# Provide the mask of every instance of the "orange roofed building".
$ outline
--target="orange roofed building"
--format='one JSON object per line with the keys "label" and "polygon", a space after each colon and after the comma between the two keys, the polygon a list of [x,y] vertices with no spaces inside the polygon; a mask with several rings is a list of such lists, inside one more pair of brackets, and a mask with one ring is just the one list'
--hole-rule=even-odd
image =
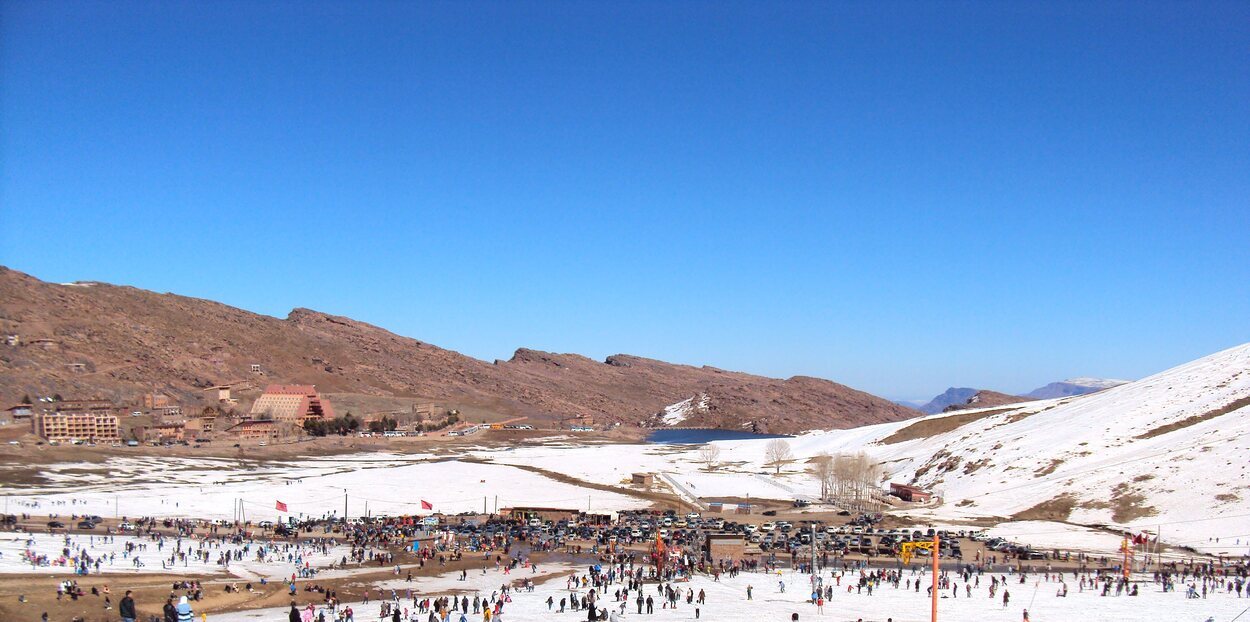
{"label": "orange roofed building", "polygon": [[270,419],[276,422],[290,423],[301,427],[305,421],[311,420],[334,419],[335,415],[331,404],[320,396],[314,385],[268,385],[264,392],[253,405],[248,416],[251,420]]}

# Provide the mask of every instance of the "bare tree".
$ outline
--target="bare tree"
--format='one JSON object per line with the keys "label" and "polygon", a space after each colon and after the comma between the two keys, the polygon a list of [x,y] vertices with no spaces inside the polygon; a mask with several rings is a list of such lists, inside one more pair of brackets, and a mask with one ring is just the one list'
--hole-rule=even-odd
{"label": "bare tree", "polygon": [[793,455],[790,447],[788,443],[781,439],[774,439],[767,444],[765,449],[766,463],[774,465],[778,474],[783,463],[787,462],[793,459]]}
{"label": "bare tree", "polygon": [[856,454],[840,454],[833,457],[832,478],[833,495],[837,503],[847,509],[862,511],[870,509],[876,504],[873,495],[883,474],[882,466],[872,461],[863,451]]}
{"label": "bare tree", "polygon": [[721,451],[719,447],[710,443],[706,443],[700,447],[698,454],[700,462],[704,463],[706,470],[713,471],[717,468],[719,456]]}
{"label": "bare tree", "polygon": [[819,483],[821,487],[820,499],[823,501],[828,500],[831,494],[834,481],[834,470],[833,457],[828,453],[823,451],[811,459],[812,466],[808,471]]}

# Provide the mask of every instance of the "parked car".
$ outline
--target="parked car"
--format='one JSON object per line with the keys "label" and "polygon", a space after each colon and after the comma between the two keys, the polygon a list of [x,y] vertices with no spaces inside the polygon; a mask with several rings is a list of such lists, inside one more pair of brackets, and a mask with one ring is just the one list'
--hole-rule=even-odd
{"label": "parked car", "polygon": [[65,524],[59,521],[48,521],[47,526],[51,529],[60,529],[65,528]]}

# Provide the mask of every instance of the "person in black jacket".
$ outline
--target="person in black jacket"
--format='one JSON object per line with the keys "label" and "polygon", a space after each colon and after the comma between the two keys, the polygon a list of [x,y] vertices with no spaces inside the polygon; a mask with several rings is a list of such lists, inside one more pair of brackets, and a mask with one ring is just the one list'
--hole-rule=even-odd
{"label": "person in black jacket", "polygon": [[136,618],[135,604],[133,599],[131,590],[127,590],[123,598],[119,604],[119,614],[123,622],[135,622]]}
{"label": "person in black jacket", "polygon": [[301,616],[295,601],[291,601],[291,606],[288,617],[289,622],[301,622]]}
{"label": "person in black jacket", "polygon": [[171,594],[163,608],[163,612],[164,622],[177,622],[177,612],[173,602],[173,595]]}

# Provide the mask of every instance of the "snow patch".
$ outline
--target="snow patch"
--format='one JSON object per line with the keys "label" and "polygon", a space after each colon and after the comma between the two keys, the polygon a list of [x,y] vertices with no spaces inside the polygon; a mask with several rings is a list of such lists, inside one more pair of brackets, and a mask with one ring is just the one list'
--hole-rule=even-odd
{"label": "snow patch", "polygon": [[702,393],[665,407],[660,415],[660,419],[665,425],[672,426],[682,423],[692,415],[701,412],[706,412],[710,404],[710,400],[707,394]]}

